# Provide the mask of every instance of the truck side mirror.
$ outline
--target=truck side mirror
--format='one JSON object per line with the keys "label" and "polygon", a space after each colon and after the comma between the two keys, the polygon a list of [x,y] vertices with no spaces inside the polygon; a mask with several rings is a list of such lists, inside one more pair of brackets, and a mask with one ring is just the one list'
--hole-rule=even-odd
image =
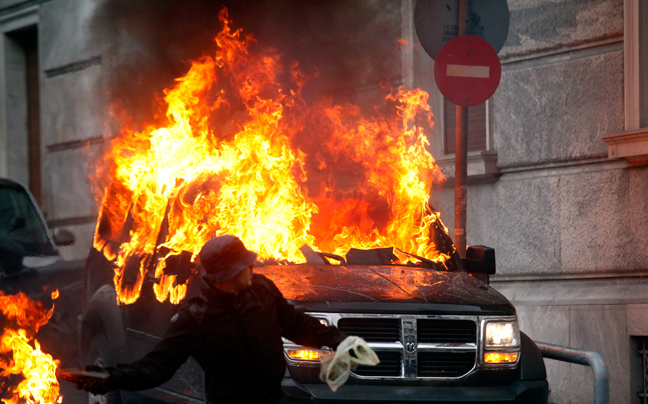
{"label": "truck side mirror", "polygon": [[53,229],[53,240],[55,245],[60,246],[67,246],[72,245],[75,241],[75,236],[71,231],[57,227]]}
{"label": "truck side mirror", "polygon": [[495,250],[492,248],[480,245],[472,246],[467,247],[465,258],[462,259],[465,271],[471,274],[479,274],[492,275],[496,273]]}

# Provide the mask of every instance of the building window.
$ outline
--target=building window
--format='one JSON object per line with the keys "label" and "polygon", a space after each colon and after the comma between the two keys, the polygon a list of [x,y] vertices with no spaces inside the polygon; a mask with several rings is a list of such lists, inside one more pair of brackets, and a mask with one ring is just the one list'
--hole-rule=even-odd
{"label": "building window", "polygon": [[625,94],[626,130],[634,130],[644,127],[648,127],[648,50],[644,49],[648,44],[648,23],[646,23],[648,16],[648,5],[645,1],[635,0],[624,0],[624,58]]}
{"label": "building window", "polygon": [[[468,152],[487,150],[486,112],[486,103],[481,104],[468,108]],[[444,155],[455,154],[456,126],[456,106],[444,98]]]}
{"label": "building window", "polygon": [[648,164],[648,49],[645,49],[648,44],[648,2],[637,0],[624,0],[624,64],[625,132],[605,134],[601,137],[608,145],[608,157],[613,158],[625,158],[635,164]]}
{"label": "building window", "polygon": [[[491,125],[491,114],[492,102],[489,100],[484,103],[468,108],[468,148],[467,165],[468,183],[496,181],[499,176],[499,170],[497,166],[497,151],[493,149]],[[442,130],[442,136],[434,137],[431,149],[436,161],[444,175],[449,178],[454,178],[455,162],[456,115],[456,105],[446,100],[439,93],[439,97],[442,101],[437,104],[442,106],[442,111],[439,111],[440,119],[436,122],[442,125],[435,126],[435,130]]]}
{"label": "building window", "polygon": [[638,5],[638,11],[639,15],[638,22],[638,39],[639,47],[638,51],[639,71],[639,86],[640,90],[639,95],[639,126],[643,128],[648,127],[648,49],[645,48],[648,46],[648,4],[644,1],[640,1]]}

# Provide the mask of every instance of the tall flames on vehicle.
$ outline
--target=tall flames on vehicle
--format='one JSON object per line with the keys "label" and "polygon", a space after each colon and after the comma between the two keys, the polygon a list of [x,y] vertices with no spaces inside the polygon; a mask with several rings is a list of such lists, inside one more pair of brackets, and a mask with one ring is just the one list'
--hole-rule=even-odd
{"label": "tall flames on vehicle", "polygon": [[[22,293],[15,295],[6,295],[0,291],[0,326],[1,330],[0,343],[0,397],[4,404],[43,404],[60,403],[63,397],[59,395],[59,386],[56,376],[56,371],[59,361],[54,359],[49,354],[42,352],[40,344],[35,338],[40,327],[46,324],[52,315],[54,308],[46,309],[41,302],[35,302]],[[54,291],[51,298],[57,298],[58,292]]]}
{"label": "tall flames on vehicle", "polygon": [[427,103],[428,94],[421,90],[394,90],[369,117],[357,105],[335,104],[330,98],[307,102],[301,90],[317,75],[307,76],[296,63],[285,65],[280,54],[272,49],[256,50],[254,38],[232,29],[226,9],[219,14],[223,30],[215,38],[215,52],[194,61],[186,75],[164,92],[166,105],[165,122],[137,132],[126,127],[114,138],[97,172],[95,180],[110,178],[110,184],[104,185],[94,247],[115,264],[114,282],[120,304],[135,303],[147,278],[153,280],[157,300],[177,302],[185,296],[187,279],[169,268],[171,262],[194,260],[201,246],[212,237],[228,233],[240,237],[249,249],[258,252],[260,260],[298,263],[306,261],[299,248],[306,244],[317,250],[343,255],[351,248],[393,247],[401,264],[413,259],[406,252],[442,264],[448,257],[436,250],[433,227],[444,229],[439,217],[428,205],[432,184],[444,179],[428,150],[425,132],[433,128],[433,116]]}

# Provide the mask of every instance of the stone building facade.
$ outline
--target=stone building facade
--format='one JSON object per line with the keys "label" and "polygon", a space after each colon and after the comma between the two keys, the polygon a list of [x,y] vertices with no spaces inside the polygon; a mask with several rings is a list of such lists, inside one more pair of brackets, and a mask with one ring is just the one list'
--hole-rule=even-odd
{"label": "stone building facade", "polygon": [[[648,96],[648,58],[643,50],[648,38],[648,8],[642,0],[509,0],[510,22],[508,38],[500,54],[503,75],[496,94],[479,109],[471,110],[482,138],[469,154],[467,244],[483,244],[496,248],[498,271],[491,284],[512,300],[517,307],[522,330],[535,340],[602,353],[609,367],[611,403],[639,403],[646,389],[645,346],[648,340]],[[157,22],[154,2],[131,3],[115,26],[110,25],[119,12],[99,0],[0,0],[0,177],[11,177],[29,185],[45,212],[50,225],[66,227],[77,235],[77,244],[62,251],[67,258],[83,258],[90,247],[97,214],[88,165],[102,151],[112,133],[111,108],[118,86],[127,107],[155,100],[151,94],[135,91],[163,85],[183,71],[182,59],[199,55],[201,41],[178,42],[183,33],[163,28],[178,12],[173,7]],[[325,67],[330,55],[340,53],[325,47],[328,36],[322,34],[312,61],[323,63],[324,73],[348,75],[359,84],[331,89],[369,98],[387,75],[392,84],[427,89],[436,119],[430,149],[449,179],[433,193],[432,202],[453,234],[453,155],[444,134],[451,126],[451,104],[445,103],[434,83],[432,58],[421,49],[414,25],[414,0],[367,0],[353,3],[339,2],[326,10],[352,8],[356,16],[372,12],[374,26],[359,33],[352,19],[331,18],[326,28],[339,34],[333,37],[352,49],[343,55],[347,61],[364,48],[380,46],[392,51],[388,73],[366,74],[369,58],[345,65]],[[552,402],[581,403],[592,401],[592,374],[587,367],[547,360]],[[276,32],[277,21],[286,17],[267,1],[247,19],[258,22],[258,35]],[[316,28],[302,24],[299,29],[282,35],[285,43]],[[196,35],[211,30],[204,18],[191,24]],[[162,24],[161,35],[145,34],[147,24]],[[393,52],[393,43],[400,37],[412,45]],[[284,11],[299,2],[281,1]],[[384,43],[377,39],[376,32],[387,33]],[[170,64],[169,71],[159,72],[160,65]],[[190,16],[180,13],[176,18],[190,20]],[[184,2],[194,12],[199,6]],[[151,48],[164,48],[163,56]]]}
{"label": "stone building facade", "polygon": [[[497,253],[498,272],[491,283],[517,306],[522,329],[535,340],[599,352],[609,366],[611,403],[643,403],[638,393],[645,393],[645,348],[648,319],[646,264],[648,257],[648,181],[645,100],[645,57],[642,53],[646,30],[645,2],[620,1],[509,1],[511,15],[509,37],[500,54],[503,69],[500,87],[488,103],[490,147],[498,154],[492,181],[476,178],[468,191],[468,243],[492,245]],[[552,401],[563,403],[592,402],[592,372],[588,367],[547,360]],[[453,195],[451,190],[438,196],[441,212],[453,212]]]}

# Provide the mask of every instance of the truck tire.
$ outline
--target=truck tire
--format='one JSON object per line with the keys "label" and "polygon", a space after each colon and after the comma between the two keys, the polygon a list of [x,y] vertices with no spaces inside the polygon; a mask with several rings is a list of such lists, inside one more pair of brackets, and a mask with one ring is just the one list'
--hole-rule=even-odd
{"label": "truck tire", "polygon": [[[91,365],[102,366],[108,366],[116,364],[114,352],[111,348],[110,340],[105,333],[100,333],[95,336],[90,344],[84,363],[85,366]],[[112,391],[104,395],[95,395],[88,392],[87,404],[122,404],[123,402],[120,391]]]}

